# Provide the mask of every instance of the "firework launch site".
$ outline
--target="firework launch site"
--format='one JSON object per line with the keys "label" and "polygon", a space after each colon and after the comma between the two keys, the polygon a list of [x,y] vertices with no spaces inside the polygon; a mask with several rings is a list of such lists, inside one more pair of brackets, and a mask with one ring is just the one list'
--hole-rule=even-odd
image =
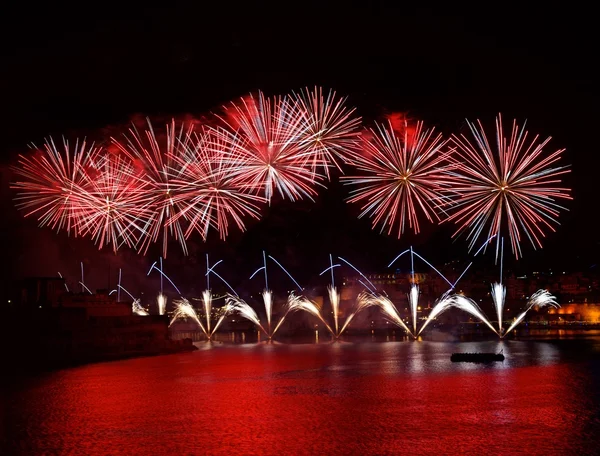
{"label": "firework launch site", "polygon": [[[21,366],[23,357],[31,358],[31,364],[24,364],[25,368],[37,370],[125,358],[182,352],[197,349],[197,343],[327,343],[341,341],[353,343],[420,340],[464,341],[500,338],[523,340],[588,336],[600,328],[600,306],[597,294],[599,278],[595,274],[535,272],[528,277],[507,274],[501,286],[494,277],[473,269],[462,275],[451,266],[435,268],[427,272],[362,273],[349,268],[352,274],[338,276],[338,284],[329,272],[338,270],[332,256],[330,265],[320,277],[330,277],[331,283],[287,292],[239,290],[245,300],[223,280],[206,283],[207,290],[199,296],[183,296],[175,285],[159,290],[150,298],[136,298],[117,282],[114,290],[98,289],[93,293],[84,282],[59,277],[29,278],[15,283],[13,297],[4,308],[6,326],[2,332],[5,358]],[[291,274],[287,284],[270,283],[276,290],[296,283]],[[169,278],[159,269],[155,269],[157,276]],[[265,262],[257,273],[262,273],[269,264]]]}

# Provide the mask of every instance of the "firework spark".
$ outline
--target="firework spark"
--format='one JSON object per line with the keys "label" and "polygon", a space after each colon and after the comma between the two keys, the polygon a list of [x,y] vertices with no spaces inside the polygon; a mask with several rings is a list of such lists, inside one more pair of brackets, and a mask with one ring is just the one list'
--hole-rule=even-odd
{"label": "firework spark", "polygon": [[315,173],[311,167],[323,165],[314,161],[309,154],[304,153],[300,139],[308,133],[304,120],[304,114],[297,105],[285,97],[268,98],[260,91],[256,96],[252,95],[226,107],[223,119],[226,128],[213,130],[227,146],[229,160],[236,164],[232,178],[241,179],[245,187],[257,193],[263,193],[266,200],[270,202],[276,190],[283,197],[293,201],[305,197],[312,199],[316,195],[315,184],[319,184],[324,176]]}
{"label": "firework spark", "polygon": [[142,316],[148,316],[149,314],[142,306],[140,300],[141,299],[135,299],[132,304],[132,312],[137,315]]}
{"label": "firework spark", "polygon": [[359,187],[351,191],[349,203],[362,203],[360,217],[367,215],[372,217],[372,226],[381,225],[381,233],[387,228],[388,236],[397,227],[398,239],[404,233],[406,224],[418,234],[420,230],[418,217],[421,213],[431,222],[440,220],[437,210],[442,207],[444,197],[442,191],[447,185],[447,174],[452,166],[448,162],[450,153],[444,149],[446,143],[441,134],[435,134],[433,129],[424,131],[422,122],[418,122],[415,128],[406,128],[398,133],[389,121],[387,126],[377,124],[377,129],[363,136],[361,150],[350,155],[350,162],[360,172],[356,175],[346,176],[341,178],[346,184]]}
{"label": "firework spark", "polygon": [[175,309],[173,316],[170,322],[169,326],[173,325],[174,322],[180,319],[186,321],[188,318],[193,320],[201,329],[205,335],[209,335],[205,327],[202,323],[196,311],[188,300],[184,298],[180,298],[182,299],[173,301]]}
{"label": "firework spark", "polygon": [[159,293],[157,297],[157,304],[159,315],[164,315],[165,313],[167,302],[167,297],[163,293]]}
{"label": "firework spark", "polygon": [[232,312],[236,312],[240,314],[244,318],[245,318],[253,323],[269,337],[271,336],[263,327],[256,312],[250,305],[240,298],[232,295],[227,295],[226,303],[231,306]]}
{"label": "firework spark", "polygon": [[206,323],[207,335],[211,333],[211,328],[212,306],[212,293],[209,289],[202,292],[202,301],[204,308]]}
{"label": "firework spark", "polygon": [[331,334],[335,336],[335,333],[328,323],[324,319],[322,315],[320,306],[316,303],[306,298],[301,296],[297,296],[291,293],[288,300],[288,312],[294,312],[300,310],[307,312],[311,314],[316,317],[324,324]]}
{"label": "firework spark", "polygon": [[376,305],[376,302],[370,298],[370,294],[367,292],[361,292],[357,297],[356,301],[356,305],[354,309],[348,316],[341,329],[337,334],[337,338],[341,336],[347,328],[355,316],[363,310],[371,306]]}
{"label": "firework spark", "polygon": [[82,235],[88,235],[98,244],[100,249],[105,245],[112,244],[114,252],[123,244],[132,247],[136,246],[140,239],[147,234],[147,228],[153,219],[153,214],[148,197],[147,186],[134,169],[130,161],[123,156],[106,153],[97,161],[94,167],[85,174],[85,181],[82,187],[86,190],[79,195],[75,209],[78,221],[77,228]]}
{"label": "firework spark", "polygon": [[498,320],[498,333],[502,335],[502,323],[504,306],[506,294],[506,288],[500,283],[494,283],[491,287],[491,294],[493,302],[495,307]]}
{"label": "firework spark", "polygon": [[244,169],[237,161],[232,159],[229,150],[237,147],[239,140],[238,135],[229,135],[221,129],[205,129],[202,133],[194,135],[194,140],[184,147],[181,154],[175,156],[174,160],[177,165],[178,175],[171,179],[177,191],[173,199],[181,208],[178,214],[170,218],[169,224],[177,223],[182,216],[188,221],[188,227],[185,233],[187,239],[193,231],[199,232],[205,241],[210,228],[214,228],[223,240],[228,236],[230,220],[243,232],[245,229],[244,217],[248,216],[255,219],[259,219],[260,204],[267,201],[262,197],[251,193],[252,189],[247,187],[240,171]]}
{"label": "firework spark", "polygon": [[411,310],[413,325],[413,334],[417,334],[417,314],[418,306],[419,292],[419,288],[417,284],[413,284],[408,295],[408,299]]}
{"label": "firework spark", "polygon": [[481,235],[489,237],[497,235],[496,258],[499,250],[500,233],[507,229],[513,253],[517,259],[522,255],[520,242],[525,235],[534,247],[542,247],[541,238],[545,236],[545,230],[555,231],[553,225],[558,223],[559,210],[564,208],[556,203],[557,199],[571,199],[570,189],[560,186],[562,175],[569,172],[566,166],[558,166],[564,148],[545,155],[545,149],[551,138],[538,142],[539,136],[528,140],[528,132],[514,121],[508,141],[504,134],[501,115],[496,118],[496,147],[492,148],[480,122],[476,124],[466,121],[476,142],[472,142],[463,135],[459,136],[453,135],[451,139],[457,149],[453,157],[455,168],[448,173],[453,182],[451,191],[455,198],[449,205],[452,214],[446,219],[459,225],[455,236],[465,233],[471,250]]}
{"label": "firework spark", "polygon": [[203,300],[204,310],[206,314],[206,324],[203,324],[198,314],[188,300],[184,298],[174,301],[175,311],[170,323],[171,326],[176,321],[180,319],[187,320],[188,318],[193,320],[200,328],[209,341],[218,329],[226,317],[234,311],[235,307],[234,303],[228,301],[222,309],[221,315],[212,329],[210,328],[212,307],[212,298],[208,290],[203,293]]}
{"label": "firework spark", "polygon": [[419,330],[418,335],[423,332],[427,325],[441,314],[450,308],[454,306],[454,296],[451,295],[449,291],[443,295],[435,302],[433,307],[428,317],[423,325]]}
{"label": "firework spark", "polygon": [[177,216],[181,209],[180,204],[174,197],[178,188],[171,181],[178,178],[181,174],[175,160],[188,145],[193,129],[193,123],[177,125],[174,119],[166,127],[166,136],[158,140],[149,118],[146,127],[141,134],[134,125],[121,141],[111,137],[112,143],[136,165],[142,171],[143,179],[146,184],[150,206],[154,212],[150,225],[139,246],[139,250],[145,255],[151,243],[156,242],[162,234],[163,257],[166,258],[169,235],[173,236],[180,244],[184,253],[187,254],[187,248],[183,234],[183,229]]}
{"label": "firework spark", "polygon": [[526,307],[525,311],[520,314],[511,325],[506,332],[507,334],[511,331],[520,323],[521,323],[529,310],[534,307],[544,307],[549,306],[556,307],[560,307],[555,297],[546,290],[542,289],[534,293],[530,298]]}
{"label": "firework spark", "polygon": [[484,323],[496,334],[500,335],[498,331],[496,331],[490,322],[485,316],[482,311],[476,303],[471,299],[461,295],[454,295],[452,298],[452,306],[460,309],[470,314]]}
{"label": "firework spark", "polygon": [[79,196],[85,193],[84,186],[86,179],[85,169],[93,162],[99,151],[93,144],[88,145],[84,139],[81,143],[78,139],[73,147],[63,138],[62,149],[57,146],[52,138],[48,138],[45,143],[43,149],[39,149],[34,145],[30,146],[36,151],[31,157],[19,156],[19,166],[12,168],[15,173],[24,179],[14,183],[10,187],[20,191],[15,199],[17,207],[25,211],[25,217],[36,215],[40,226],[47,226],[58,231],[64,230],[69,233],[73,230],[76,236],[78,232],[77,228],[80,215],[79,209]]}
{"label": "firework spark", "polygon": [[337,291],[336,286],[330,285],[327,290],[328,290],[329,299],[333,314],[334,321],[335,335],[339,337],[339,323],[338,325],[339,313],[340,295]]}
{"label": "firework spark", "polygon": [[374,301],[375,305],[379,306],[386,317],[393,323],[405,330],[409,334],[414,335],[403,320],[399,312],[396,307],[389,298],[383,295],[374,295],[370,295],[370,299]]}
{"label": "firework spark", "polygon": [[346,98],[337,97],[335,91],[329,91],[325,97],[322,88],[316,87],[311,91],[307,88],[297,93],[292,93],[292,97],[302,115],[299,141],[303,149],[303,154],[307,154],[309,158],[309,163],[316,172],[321,166],[329,179],[329,167],[334,166],[341,170],[339,162],[345,162],[349,153],[357,147],[357,141],[360,135],[361,118],[355,116],[355,109],[346,107]]}

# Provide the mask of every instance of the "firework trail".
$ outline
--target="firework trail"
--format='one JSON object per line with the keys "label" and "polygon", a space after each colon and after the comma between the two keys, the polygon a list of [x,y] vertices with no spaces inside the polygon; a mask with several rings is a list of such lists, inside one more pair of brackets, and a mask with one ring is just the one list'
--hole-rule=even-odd
{"label": "firework trail", "polygon": [[372,217],[372,228],[381,225],[381,233],[387,228],[388,236],[397,227],[397,237],[401,237],[407,224],[416,234],[420,231],[418,217],[421,213],[431,222],[440,220],[437,210],[443,206],[444,195],[442,191],[448,186],[448,174],[454,166],[449,164],[450,152],[445,150],[445,143],[441,134],[434,134],[434,130],[423,130],[423,124],[419,121],[415,129],[407,128],[400,132],[394,130],[391,124],[385,125],[377,125],[377,129],[362,137],[361,150],[350,155],[350,163],[358,169],[357,175],[344,176],[340,179],[348,185],[357,186],[351,193],[348,203],[362,203],[359,219],[366,215]]}
{"label": "firework trail", "polygon": [[182,216],[187,220],[188,226],[185,232],[186,240],[195,230],[206,240],[210,228],[214,228],[223,241],[228,236],[230,221],[234,223],[241,231],[245,231],[244,216],[259,219],[260,204],[267,202],[263,197],[251,193],[252,189],[248,187],[244,181],[246,176],[238,160],[233,159],[229,151],[232,147],[238,151],[240,138],[236,135],[229,135],[221,129],[205,129],[199,134],[195,134],[194,139],[182,148],[182,152],[174,157],[179,174],[171,180],[177,191],[172,200],[181,208],[178,213],[170,218],[169,224],[177,223]]}
{"label": "firework trail", "polygon": [[244,318],[245,318],[253,323],[264,332],[267,337],[271,337],[270,333],[264,329],[261,323],[255,310],[241,298],[228,294],[226,299],[226,303],[231,306],[232,312],[236,312],[240,314]]}
{"label": "firework trail", "polygon": [[63,230],[70,234],[73,229],[75,236],[79,234],[77,228],[79,219],[81,216],[79,198],[81,194],[85,193],[86,169],[95,158],[99,151],[93,144],[88,145],[85,140],[81,141],[77,140],[72,148],[64,137],[61,148],[57,147],[53,139],[49,138],[45,143],[43,149],[39,149],[34,145],[30,146],[36,151],[31,157],[19,156],[18,166],[11,169],[23,179],[11,184],[11,188],[19,191],[15,199],[17,207],[25,212],[25,217],[36,215],[40,226],[47,226],[58,231]]}
{"label": "firework trail", "polygon": [[502,335],[502,322],[503,314],[506,292],[506,288],[500,283],[494,283],[491,287],[491,294],[493,302],[495,307],[498,320],[498,333]]}
{"label": "firework trail", "polygon": [[158,271],[160,273],[161,281],[161,293],[163,288],[162,285],[162,281],[163,277],[166,278],[173,287],[177,292],[177,293],[181,294],[180,290],[178,288],[170,278],[163,272],[162,268],[162,259],[160,263],[161,265],[160,269],[156,267],[156,262],[153,263],[149,270],[147,274],[147,277],[154,270]]}
{"label": "firework trail", "polygon": [[346,107],[346,98],[337,97],[335,91],[330,91],[324,96],[322,88],[316,87],[311,91],[307,88],[292,95],[293,102],[296,104],[298,112],[302,114],[299,140],[303,150],[303,154],[309,157],[308,162],[314,171],[322,167],[326,176],[330,179],[329,168],[334,166],[341,170],[339,162],[345,162],[349,153],[357,147],[357,141],[360,135],[361,118],[355,116],[355,109]]}
{"label": "firework trail", "polygon": [[159,315],[164,315],[165,313],[167,302],[167,297],[163,293],[159,293],[157,297],[157,303],[158,311]]}
{"label": "firework trail", "polygon": [[77,213],[77,231],[83,235],[89,235],[101,249],[104,245],[111,244],[115,253],[123,243],[130,247],[135,247],[140,239],[147,234],[147,227],[151,223],[153,214],[148,197],[148,187],[135,171],[130,161],[123,156],[106,153],[98,161],[93,169],[86,172],[83,187],[85,191],[79,196],[75,209]]}
{"label": "firework trail", "polygon": [[288,312],[294,312],[300,310],[310,313],[316,317],[324,324],[331,334],[335,336],[336,334],[326,321],[324,319],[321,313],[321,310],[318,304],[303,297],[294,295],[294,293],[291,293],[288,299]]}
{"label": "firework trail", "polygon": [[263,193],[269,204],[276,190],[283,197],[293,201],[306,197],[312,200],[316,193],[315,187],[324,177],[314,172],[315,162],[309,154],[303,153],[302,145],[299,139],[308,133],[306,122],[303,122],[305,114],[297,105],[285,97],[268,98],[261,91],[256,95],[251,95],[225,107],[225,114],[222,118],[226,128],[213,130],[218,138],[227,145],[228,159],[235,164],[231,178],[241,181],[243,186],[256,193]]}
{"label": "firework trail", "polygon": [[547,290],[541,289],[534,293],[530,298],[526,307],[525,311],[520,314],[511,325],[505,333],[508,333],[514,329],[524,318],[529,310],[534,307],[541,307],[550,306],[558,308],[560,306],[556,300],[556,297],[549,293]]}
{"label": "firework trail", "polygon": [[141,170],[148,194],[149,203],[153,212],[147,232],[138,247],[141,253],[146,254],[150,244],[156,242],[162,234],[162,243],[163,257],[166,258],[169,235],[173,236],[180,244],[184,253],[188,252],[183,233],[183,229],[177,216],[181,209],[180,203],[175,197],[178,187],[171,182],[179,177],[181,173],[176,161],[181,154],[181,150],[187,148],[193,129],[193,123],[176,125],[174,118],[166,128],[166,137],[159,141],[148,117],[147,126],[141,134],[134,125],[121,141],[111,137],[111,142]]}
{"label": "firework trail", "polygon": [[415,337],[415,336],[408,327],[402,319],[397,309],[390,299],[383,295],[376,295],[372,294],[367,298],[373,301],[375,305],[379,306],[386,317],[393,323],[405,330],[409,334]]}
{"label": "firework trail", "polygon": [[448,174],[453,183],[451,193],[454,197],[449,206],[451,214],[446,220],[459,224],[455,236],[465,233],[471,250],[481,235],[492,236],[497,234],[496,253],[498,258],[500,233],[508,230],[512,251],[516,258],[522,256],[520,244],[523,236],[527,237],[534,248],[542,247],[541,238],[545,236],[545,230],[555,231],[553,225],[558,223],[559,210],[564,208],[556,203],[557,199],[571,199],[570,189],[560,186],[561,176],[569,172],[566,166],[558,166],[564,148],[546,155],[544,150],[551,138],[539,142],[539,135],[528,140],[528,132],[514,121],[508,141],[504,134],[501,115],[496,118],[496,147],[492,148],[480,122],[475,123],[467,122],[475,142],[471,141],[463,135],[459,136],[453,135],[451,140],[457,148],[453,158],[454,167]]}

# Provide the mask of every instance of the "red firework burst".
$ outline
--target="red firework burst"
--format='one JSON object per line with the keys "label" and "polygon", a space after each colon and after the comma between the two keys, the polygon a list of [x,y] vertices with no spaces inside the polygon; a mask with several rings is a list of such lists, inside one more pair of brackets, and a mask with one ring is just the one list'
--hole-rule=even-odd
{"label": "red firework burst", "polygon": [[350,162],[360,171],[357,175],[342,177],[345,183],[359,187],[351,191],[350,203],[362,203],[360,217],[367,215],[371,217],[373,228],[380,223],[382,233],[386,228],[389,235],[398,224],[398,239],[403,234],[406,223],[417,233],[419,232],[419,212],[430,221],[440,220],[437,211],[443,199],[442,190],[447,184],[446,174],[449,166],[448,162],[449,152],[444,150],[445,142],[440,134],[435,134],[433,129],[424,131],[422,122],[418,122],[415,128],[405,128],[400,131],[395,130],[390,122],[386,125],[377,125],[377,129],[362,137],[361,151],[351,154]]}
{"label": "red firework burst", "polygon": [[178,177],[171,179],[176,190],[172,201],[180,207],[179,213],[170,218],[169,223],[177,223],[179,218],[184,217],[189,224],[185,233],[186,239],[194,231],[198,231],[206,241],[210,227],[218,231],[221,239],[225,239],[228,235],[230,221],[234,222],[240,230],[245,231],[244,216],[259,219],[259,204],[266,202],[265,198],[249,192],[248,188],[239,172],[239,164],[237,160],[232,160],[229,151],[231,147],[236,148],[236,137],[220,132],[220,129],[205,129],[200,135],[194,135],[195,140],[186,145],[181,154],[172,157],[177,165]]}
{"label": "red firework burst", "polygon": [[459,225],[456,235],[466,232],[470,248],[474,247],[476,242],[488,225],[487,236],[497,235],[496,256],[503,229],[507,229],[513,252],[516,257],[522,256],[520,244],[523,235],[527,236],[534,247],[541,247],[541,239],[544,235],[544,228],[554,231],[553,224],[558,224],[559,209],[565,209],[556,203],[556,199],[570,199],[570,189],[559,186],[562,180],[558,177],[569,172],[566,166],[557,166],[564,149],[546,155],[544,150],[551,138],[538,142],[539,136],[528,139],[528,132],[513,121],[511,134],[508,140],[504,135],[501,115],[496,118],[496,147],[492,148],[479,121],[475,124],[467,121],[475,142],[473,143],[463,135],[459,136],[453,135],[451,139],[456,146],[455,169],[449,174],[453,181],[452,193],[456,196],[450,205],[451,215],[447,220],[453,221]]}
{"label": "red firework burst", "polygon": [[292,95],[294,101],[297,105],[297,109],[302,115],[299,141],[302,146],[304,154],[308,154],[310,164],[315,171],[321,166],[329,179],[329,166],[335,166],[341,170],[339,162],[345,162],[349,153],[357,148],[360,134],[361,118],[355,116],[355,109],[346,107],[346,98],[338,97],[334,91],[329,91],[325,97],[322,88],[316,86],[311,92],[308,88]]}
{"label": "red firework burst", "polygon": [[147,230],[147,235],[142,237],[138,247],[143,254],[147,253],[150,244],[157,241],[162,234],[163,257],[166,259],[169,236],[173,236],[180,244],[185,255],[188,253],[183,228],[179,222],[178,214],[182,209],[182,204],[178,203],[179,199],[174,197],[178,187],[171,184],[171,180],[181,178],[181,172],[178,166],[177,158],[188,146],[194,126],[192,122],[182,123],[178,126],[174,119],[166,128],[166,133],[157,137],[149,119],[147,119],[147,128],[140,134],[134,125],[121,141],[111,138],[114,145],[134,163],[140,172],[139,176],[143,179],[148,192],[149,208],[154,211],[150,225]]}
{"label": "red firework burst", "polygon": [[37,216],[40,226],[47,226],[58,231],[63,229],[70,233],[72,229],[77,236],[78,198],[83,191],[82,186],[85,180],[85,170],[100,150],[92,144],[88,146],[85,140],[81,141],[77,140],[72,149],[68,141],[63,138],[62,149],[58,149],[53,139],[49,138],[45,143],[43,149],[32,146],[35,152],[31,157],[19,156],[19,166],[13,168],[14,172],[25,179],[11,184],[12,188],[19,190],[16,200],[16,206],[25,211],[25,216]]}
{"label": "red firework burst", "polygon": [[309,154],[304,153],[300,139],[307,131],[304,114],[296,104],[284,97],[268,98],[261,91],[255,96],[250,96],[225,108],[224,122],[226,127],[215,130],[220,136],[219,142],[225,144],[233,175],[242,179],[243,186],[254,191],[263,193],[266,199],[270,202],[276,189],[280,195],[293,201],[305,197],[312,199],[316,194],[315,185],[324,177],[312,171],[312,165],[322,165],[314,162]]}
{"label": "red firework burst", "polygon": [[143,236],[148,235],[148,227],[152,225],[155,212],[150,203],[148,184],[140,176],[135,170],[131,162],[126,157],[105,152],[97,161],[92,168],[86,172],[85,179],[75,205],[77,228],[82,235],[88,235],[98,244],[100,249],[105,245],[111,244],[115,253],[122,244],[131,247],[135,247]]}

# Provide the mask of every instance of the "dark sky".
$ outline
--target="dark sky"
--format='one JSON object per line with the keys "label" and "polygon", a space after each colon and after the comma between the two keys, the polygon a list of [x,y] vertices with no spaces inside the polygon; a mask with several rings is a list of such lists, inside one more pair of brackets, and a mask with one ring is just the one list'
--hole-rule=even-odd
{"label": "dark sky", "polygon": [[[598,101],[594,12],[583,9],[527,9],[496,4],[494,12],[473,9],[391,6],[376,1],[372,7],[326,7],[324,2],[281,3],[279,7],[223,5],[223,9],[167,1],[163,7],[111,7],[103,3],[79,8],[55,6],[33,7],[24,3],[5,8],[0,29],[2,106],[2,209],[7,221],[2,227],[2,241],[11,267],[6,279],[28,273],[52,275],[60,268],[75,276],[81,259],[100,277],[109,277],[121,265],[144,272],[158,254],[142,259],[126,252],[116,257],[108,251],[98,254],[90,243],[36,228],[34,221],[23,221],[12,205],[7,167],[31,140],[39,144],[46,135],[95,136],[104,126],[125,124],[135,114],[165,117],[187,114],[198,116],[259,88],[272,95],[315,84],[333,88],[346,96],[367,122],[380,119],[390,112],[405,112],[449,133],[464,130],[464,118],[480,119],[490,125],[499,111],[507,118],[528,119],[529,131],[553,137],[552,146],[568,148],[565,156],[574,171],[567,179],[575,197],[556,234],[551,234],[540,252],[524,244],[524,261],[507,260],[507,267],[522,269],[546,266],[586,269],[595,264],[600,244],[597,226],[597,173],[599,162],[596,137]],[[421,236],[398,240],[371,232],[369,220],[356,221],[356,209],[344,203],[345,190],[335,183],[322,191],[316,203],[274,203],[259,223],[250,224],[247,235],[234,234],[227,243],[213,242],[196,245],[200,257],[206,252],[236,268],[223,267],[223,275],[247,277],[260,261],[260,251],[265,248],[307,282],[325,267],[329,252],[349,258],[367,270],[384,270],[389,259],[412,243],[436,262],[467,259],[465,242],[450,243],[451,230],[428,226]],[[173,254],[179,274],[187,267],[186,281],[200,278],[198,258],[179,259]],[[486,261],[493,264],[491,251]]]}

